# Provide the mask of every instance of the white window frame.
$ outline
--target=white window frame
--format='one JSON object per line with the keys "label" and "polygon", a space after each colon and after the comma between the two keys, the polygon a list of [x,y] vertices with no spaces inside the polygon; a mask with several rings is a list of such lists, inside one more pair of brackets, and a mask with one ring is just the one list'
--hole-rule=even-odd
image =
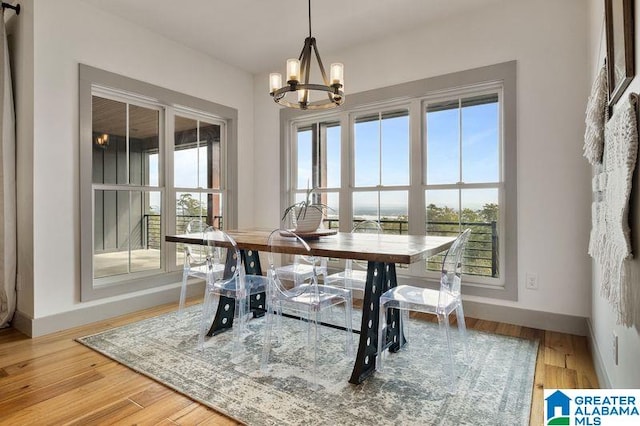
{"label": "white window frame", "polygon": [[[465,189],[498,189],[498,203],[501,215],[505,204],[505,187],[504,154],[505,149],[504,140],[504,130],[503,119],[504,99],[502,83],[495,82],[487,84],[480,84],[473,87],[442,92],[436,95],[428,96],[421,99],[421,117],[423,121],[421,142],[423,147],[422,174],[422,195],[428,190],[456,190],[461,191]],[[498,162],[499,170],[497,182],[475,183],[458,182],[453,184],[427,184],[427,167],[428,163],[426,158],[427,136],[425,119],[428,105],[450,100],[494,94],[498,96],[498,141],[499,145],[498,154]],[[477,276],[472,277],[473,284],[497,287],[505,287],[504,273],[497,278]],[[498,220],[498,232],[499,238],[498,247],[505,247],[505,220]],[[505,250],[499,250],[498,257],[499,265],[505,265]],[[438,278],[440,273],[425,271],[427,277],[434,279]],[[460,146],[460,170],[462,173],[462,146]],[[423,210],[425,210],[427,200],[425,199]],[[470,282],[469,277],[465,281]]]}
{"label": "white window frame", "polygon": [[[167,107],[169,117],[166,121],[171,121],[166,154],[167,160],[166,175],[170,178],[168,188],[168,199],[173,200],[170,210],[165,216],[171,227],[168,234],[177,233],[176,229],[177,219],[175,205],[177,193],[182,193],[187,192],[197,194],[220,194],[222,206],[222,215],[224,219],[227,215],[227,166],[227,122],[215,116],[199,111],[189,109],[182,107]],[[198,122],[205,121],[210,124],[220,125],[220,138],[221,142],[220,147],[220,188],[205,188],[201,186],[192,188],[188,187],[175,187],[174,163],[175,143],[175,116],[191,119]],[[176,253],[174,249],[167,253],[167,265],[168,270],[182,270],[182,264],[177,264]]]}
{"label": "white window frame", "polygon": [[[164,242],[164,235],[175,233],[175,195],[173,167],[174,131],[174,115],[196,117],[200,120],[221,125],[220,168],[220,189],[208,188],[198,188],[197,193],[220,193],[222,197],[222,209],[225,226],[229,228],[237,227],[237,196],[230,196],[237,193],[238,176],[237,167],[229,167],[229,164],[237,164],[237,110],[224,106],[85,65],[79,64],[80,154],[80,261],[81,267],[80,300],[87,301],[181,282],[181,265],[176,265],[176,252],[170,248],[173,244]],[[96,189],[144,190],[159,191],[162,197],[161,248],[161,266],[159,270],[138,272],[93,279],[94,227],[94,193]],[[92,99],[94,95],[162,111],[159,124],[159,177],[158,186],[94,184],[92,173]],[[194,193],[193,187],[187,190]]]}
{"label": "white window frame", "polygon": [[[164,132],[166,116],[166,109],[160,103],[145,99],[138,96],[126,94],[99,86],[93,86],[91,95],[94,96],[119,102],[126,104],[127,118],[126,139],[129,140],[129,106],[134,105],[158,112],[158,132],[159,151],[165,152],[166,138]],[[162,166],[165,156],[159,156],[158,175],[158,186],[137,185],[129,183],[124,184],[112,183],[91,183],[92,191],[92,217],[95,217],[95,191],[147,191],[160,192],[162,201],[161,212],[163,212],[165,207],[166,183],[164,170]],[[94,287],[103,287],[113,285],[125,280],[133,280],[156,275],[165,269],[165,258],[161,255],[159,270],[149,270],[112,275],[93,279]],[[129,144],[127,144],[126,162],[127,182],[130,182],[130,167]],[[161,241],[161,253],[165,251],[164,241]]]}
{"label": "white window frame", "polygon": [[[412,217],[410,213],[411,195],[411,178],[412,138],[411,125],[414,120],[411,113],[410,103],[404,101],[402,102],[394,102],[378,106],[373,106],[359,109],[348,113],[349,127],[349,137],[348,141],[349,149],[349,156],[343,164],[343,167],[347,167],[350,171],[349,181],[350,183],[347,189],[348,196],[350,201],[349,218],[348,222],[349,226],[349,230],[353,229],[353,198],[355,193],[374,192],[378,193],[378,197],[382,192],[401,191],[407,191],[407,210],[409,217]],[[356,186],[355,154],[355,124],[358,117],[378,114],[379,118],[386,113],[397,112],[395,111],[406,110],[408,114],[409,126],[409,182],[405,185],[385,185],[379,182],[376,186]],[[379,174],[382,169],[378,170]],[[410,227],[412,221],[409,224]]]}
{"label": "white window frame", "polygon": [[[500,207],[499,234],[499,255],[500,273],[499,278],[467,276],[463,279],[463,293],[472,295],[517,301],[517,189],[516,74],[516,61],[489,66],[349,95],[341,110],[311,115],[307,112],[288,109],[281,110],[281,172],[282,192],[281,204],[282,210],[293,201],[296,153],[291,148],[296,139],[296,128],[315,122],[340,121],[342,127],[341,148],[340,231],[348,233],[351,229],[355,175],[353,158],[354,152],[353,124],[357,115],[395,110],[405,108],[409,109],[410,167],[410,186],[384,186],[384,190],[400,189],[409,191],[409,234],[425,234],[426,228],[425,190],[440,187],[426,184],[426,137],[425,116],[427,104],[453,97],[467,97],[489,92],[499,94],[499,167],[499,183],[460,184],[460,189],[497,187]],[[436,286],[438,273],[428,273],[422,262],[398,271],[400,282],[421,283],[425,286]],[[383,188],[370,187],[374,192]]]}

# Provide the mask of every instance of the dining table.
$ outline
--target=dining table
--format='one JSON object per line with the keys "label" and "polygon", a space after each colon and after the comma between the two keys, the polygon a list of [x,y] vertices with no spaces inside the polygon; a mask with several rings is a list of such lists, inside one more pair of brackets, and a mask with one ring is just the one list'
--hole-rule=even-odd
{"label": "dining table", "polygon": [[[379,305],[380,296],[389,289],[397,286],[396,264],[410,264],[423,261],[430,257],[447,250],[455,240],[455,236],[414,235],[351,233],[332,230],[321,230],[305,238],[313,256],[367,261],[367,275],[362,304],[362,316],[357,354],[349,381],[352,385],[361,383],[375,371],[376,358],[378,349]],[[259,252],[271,251],[294,255],[307,253],[305,248],[293,241],[278,238],[278,246],[270,247],[267,242],[271,231],[252,229],[237,229],[224,231],[234,239],[241,254],[246,275],[261,275],[263,271],[260,264]],[[387,329],[385,347],[394,352],[400,349],[405,340],[404,336],[399,328],[399,310],[391,309],[387,318]],[[166,235],[165,242],[206,245],[210,243],[209,238],[216,238],[205,234],[181,234],[177,235]],[[233,312],[218,309],[209,334],[216,334],[232,326]],[[252,310],[264,304],[264,295],[252,295],[250,302]]]}

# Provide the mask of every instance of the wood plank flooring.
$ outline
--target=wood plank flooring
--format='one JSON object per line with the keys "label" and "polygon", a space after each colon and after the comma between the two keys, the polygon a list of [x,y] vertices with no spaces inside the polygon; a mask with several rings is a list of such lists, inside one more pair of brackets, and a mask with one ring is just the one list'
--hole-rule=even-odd
{"label": "wood plank flooring", "polygon": [[[33,339],[11,329],[0,330],[0,424],[75,425],[126,424],[149,425],[237,425],[235,421],[121,365],[74,341],[76,338],[174,310],[177,304],[170,304]],[[585,337],[545,331],[512,325],[468,318],[466,327],[500,334],[540,340],[534,384],[530,425],[543,425],[543,388],[598,388],[598,383]]]}

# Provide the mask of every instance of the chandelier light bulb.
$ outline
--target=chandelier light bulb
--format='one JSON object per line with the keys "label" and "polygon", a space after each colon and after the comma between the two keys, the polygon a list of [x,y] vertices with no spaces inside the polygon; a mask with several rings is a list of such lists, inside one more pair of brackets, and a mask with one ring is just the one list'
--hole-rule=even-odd
{"label": "chandelier light bulb", "polygon": [[294,59],[288,59],[286,69],[287,67],[287,81],[296,81],[296,82],[300,81],[300,62],[298,59],[292,58]]}
{"label": "chandelier light bulb", "polygon": [[270,87],[270,93],[272,93],[276,90],[282,87],[282,75],[279,73],[272,73],[269,75]]}
{"label": "chandelier light bulb", "polygon": [[332,63],[330,67],[330,74],[331,84],[333,85],[338,84],[343,85],[344,79],[344,67],[342,63]]}

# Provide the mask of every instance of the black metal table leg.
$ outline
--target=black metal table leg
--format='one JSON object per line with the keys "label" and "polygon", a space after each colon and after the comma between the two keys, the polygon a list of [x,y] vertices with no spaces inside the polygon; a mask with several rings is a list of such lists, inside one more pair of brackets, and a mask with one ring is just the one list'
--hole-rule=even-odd
{"label": "black metal table leg", "polygon": [[[223,296],[220,296],[217,310],[207,336],[213,336],[221,333],[227,331],[232,328],[235,310],[235,299]],[[242,250],[240,252],[246,275],[261,275],[261,267],[258,252],[250,250],[246,251]],[[253,312],[254,318],[264,315],[264,307],[265,293],[260,293],[250,296],[250,308]],[[233,273],[231,267],[236,264],[235,259],[231,258],[232,251],[228,250],[225,265],[224,278],[230,277]]]}
{"label": "black metal table leg", "polygon": [[[262,271],[259,256],[259,252],[254,250],[241,250],[242,259],[245,269],[246,275],[262,275]],[[249,308],[252,313],[254,318],[256,318],[264,316],[266,311],[265,301],[266,297],[265,291],[257,294],[250,295]]]}
{"label": "black metal table leg", "polygon": [[362,310],[362,317],[358,349],[354,366],[349,382],[353,384],[358,384],[363,382],[375,369],[375,361],[377,349],[377,339],[379,303],[379,299],[383,285],[385,273],[385,263],[368,261],[367,275]]}
{"label": "black metal table leg", "polygon": [[[406,342],[406,341],[403,331],[400,327],[400,310],[391,308],[387,309],[386,341],[384,347],[387,348],[392,352],[397,352]],[[397,286],[397,281],[395,268],[395,264],[390,264],[387,266],[386,277],[386,281],[381,294],[392,288]]]}
{"label": "black metal table leg", "polygon": [[212,324],[206,336],[214,336],[226,331],[230,330],[233,324],[233,321],[235,309],[235,300],[232,298],[221,296],[220,297],[217,310]]}
{"label": "black metal table leg", "polygon": [[[397,286],[396,272],[394,263],[373,262],[369,260],[362,312],[361,329],[358,350],[353,370],[349,382],[353,384],[360,384],[375,371],[377,351],[379,319],[379,299],[382,293],[393,287]],[[391,350],[398,350],[400,346],[398,342],[404,343],[404,337],[401,333],[399,327],[387,327],[386,340],[385,346],[391,346]],[[388,324],[395,320],[395,324],[399,324],[399,310],[392,309],[388,317]]]}

